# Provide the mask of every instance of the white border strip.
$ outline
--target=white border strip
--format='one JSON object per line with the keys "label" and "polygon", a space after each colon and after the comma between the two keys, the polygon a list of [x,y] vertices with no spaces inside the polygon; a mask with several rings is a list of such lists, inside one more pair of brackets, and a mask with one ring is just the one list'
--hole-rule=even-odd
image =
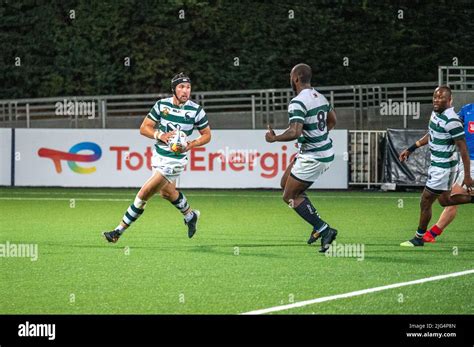
{"label": "white border strip", "polygon": [[435,281],[444,279],[472,274],[474,274],[474,269],[442,275],[425,278],[406,282],[397,283],[389,285],[372,288],[350,292],[348,293],[308,300],[290,304],[278,306],[242,313],[244,315],[257,315],[280,311],[287,310],[298,307],[301,307],[313,304],[346,298],[372,293],[395,288]]}

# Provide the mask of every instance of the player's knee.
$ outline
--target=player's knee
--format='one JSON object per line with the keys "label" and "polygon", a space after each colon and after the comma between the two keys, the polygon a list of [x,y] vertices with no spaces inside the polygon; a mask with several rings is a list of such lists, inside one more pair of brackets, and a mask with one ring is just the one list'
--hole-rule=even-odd
{"label": "player's knee", "polygon": [[283,201],[288,204],[290,202],[291,198],[291,196],[286,192],[284,192],[282,196]]}
{"label": "player's knee", "polygon": [[446,207],[452,205],[450,202],[450,197],[445,195],[440,195],[438,199],[438,203],[443,207]]}
{"label": "player's knee", "polygon": [[281,177],[280,185],[283,190],[285,187],[288,176],[287,175],[283,175],[282,179]]}
{"label": "player's knee", "polygon": [[172,197],[172,194],[168,191],[162,191],[164,190],[160,191],[159,193],[161,197],[162,198],[166,200],[169,200],[170,201]]}
{"label": "player's knee", "polygon": [[283,194],[282,198],[285,203],[288,204],[289,204],[296,199],[297,195],[292,192],[286,192],[286,190]]}
{"label": "player's knee", "polygon": [[446,201],[442,200],[439,200],[439,202],[440,206],[445,207],[449,206],[449,205]]}
{"label": "player's knee", "polygon": [[448,207],[452,205],[449,198],[440,198],[439,200],[439,204],[443,207]]}
{"label": "player's knee", "polygon": [[153,195],[153,190],[148,187],[142,187],[139,192],[137,196],[141,199],[146,201],[150,199]]}

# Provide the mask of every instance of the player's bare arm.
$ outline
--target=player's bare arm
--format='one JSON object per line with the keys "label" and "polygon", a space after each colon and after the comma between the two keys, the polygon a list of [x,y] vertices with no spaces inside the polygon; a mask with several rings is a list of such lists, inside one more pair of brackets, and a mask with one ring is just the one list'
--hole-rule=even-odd
{"label": "player's bare arm", "polygon": [[470,172],[471,172],[470,163],[470,158],[469,153],[467,148],[467,144],[465,138],[461,138],[463,139],[456,140],[455,143],[458,148],[463,162],[464,170],[464,178],[463,185],[465,185],[469,193],[472,189],[473,181]]}
{"label": "player's bare arm", "polygon": [[184,148],[182,152],[184,152],[188,151],[193,148],[203,146],[210,142],[211,138],[211,130],[209,126],[205,128],[200,130],[199,129],[200,136],[196,139],[192,141],[190,141],[186,147],[187,148]]}
{"label": "player's bare arm", "polygon": [[288,128],[282,134],[278,135],[276,135],[274,131],[271,127],[272,126],[268,125],[268,130],[265,136],[266,141],[270,143],[277,142],[286,142],[295,140],[301,136],[303,128],[303,124],[298,122],[292,122]]}
{"label": "player's bare arm", "polygon": [[172,136],[176,133],[176,131],[172,131],[167,133],[163,133],[155,129],[155,124],[157,123],[147,117],[146,116],[140,127],[140,134],[148,138],[162,141],[166,143],[168,143],[168,142]]}
{"label": "player's bare arm", "polygon": [[327,119],[327,127],[328,131],[334,129],[337,122],[336,112],[333,110],[332,110],[328,112]]}
{"label": "player's bare arm", "polygon": [[400,154],[399,159],[402,163],[403,162],[409,158],[409,156],[418,148],[427,145],[429,141],[429,133],[426,133],[420,140],[416,141],[416,143],[410,147],[406,149]]}

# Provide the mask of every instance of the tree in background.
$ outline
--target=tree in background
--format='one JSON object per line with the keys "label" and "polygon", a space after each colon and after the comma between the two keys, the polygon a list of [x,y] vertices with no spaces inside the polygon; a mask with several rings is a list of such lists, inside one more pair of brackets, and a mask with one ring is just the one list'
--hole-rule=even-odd
{"label": "tree in background", "polygon": [[88,1],[12,2],[4,0],[0,6],[0,40],[1,44],[0,67],[0,99],[76,95],[126,94],[168,92],[170,76],[180,71],[189,72],[197,90],[224,90],[289,87],[289,68],[302,60],[314,67],[315,85],[335,85],[427,81],[437,80],[437,65],[452,65],[455,57],[461,66],[474,64],[469,49],[474,41],[473,7],[470,2],[437,2],[413,1],[396,4],[390,1],[230,1],[207,1],[191,0],[147,1],[129,0],[92,2]]}

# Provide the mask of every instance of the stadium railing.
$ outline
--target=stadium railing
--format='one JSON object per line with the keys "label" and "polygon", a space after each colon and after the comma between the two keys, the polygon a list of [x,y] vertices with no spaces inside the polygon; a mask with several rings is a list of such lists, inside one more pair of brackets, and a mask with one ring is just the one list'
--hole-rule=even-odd
{"label": "stadium railing", "polygon": [[[317,87],[337,109],[338,119],[338,129],[349,129],[349,155],[350,185],[370,188],[381,185],[383,149],[387,128],[425,128],[430,114],[433,89],[439,84],[449,84],[455,92],[455,100],[468,101],[473,99],[474,87],[474,67],[439,66],[439,82],[429,82],[335,86]],[[0,127],[53,128],[137,128],[157,99],[169,96],[169,94],[135,94],[133,95],[116,95],[57,97],[28,99],[0,100]],[[264,129],[269,123],[275,128],[285,128],[287,124],[287,106],[294,94],[291,89],[266,89],[258,90],[214,91],[193,93],[192,97],[205,108],[214,129]],[[413,117],[407,114],[386,116],[381,115],[381,105],[390,101],[401,103],[413,102],[420,104],[420,115]],[[74,106],[72,114],[58,112],[58,106],[66,107],[71,104]],[[84,111],[93,110],[93,115]]]}
{"label": "stadium railing", "polygon": [[349,186],[355,186],[366,187],[368,189],[382,185],[382,169],[384,150],[386,135],[386,131],[356,130],[350,130],[349,133],[349,175]]}
{"label": "stadium railing", "polygon": [[[385,145],[386,131],[368,130],[349,130],[349,165],[350,173],[349,185],[370,188],[382,185],[383,151]],[[452,88],[454,97],[454,103],[457,108],[466,103],[470,102],[474,102],[474,66],[440,66],[438,72],[439,77],[438,81],[438,85],[448,85]],[[427,119],[431,112],[431,97],[425,100],[422,98],[418,98],[419,101],[426,101],[427,105],[422,105],[422,113],[424,113],[425,117],[420,117],[418,124],[422,127],[426,127]],[[404,95],[403,100],[415,100],[413,90],[407,87],[403,91]],[[412,129],[415,121],[404,115],[403,120],[403,128],[407,128],[407,122]],[[390,127],[387,123],[387,119],[383,119],[386,127]],[[392,100],[400,100],[400,95],[398,95]],[[409,89],[411,91],[410,98],[407,97]],[[368,106],[374,106],[380,99]],[[370,103],[370,98],[367,97],[367,103]],[[372,128],[374,128],[374,122],[372,122]],[[365,93],[368,97],[371,94]]]}
{"label": "stadium railing", "polygon": [[449,85],[452,89],[457,90],[474,90],[474,66],[438,66],[438,85]]}
{"label": "stadium railing", "polygon": [[[126,95],[71,96],[27,99],[0,100],[0,127],[53,128],[137,128],[157,99],[168,96],[168,94],[135,94]],[[389,127],[413,127],[406,115],[399,117],[380,117],[379,110],[383,102],[417,102],[423,104],[430,104],[433,90],[437,82],[419,82],[402,84],[375,84],[319,87],[319,89],[338,110],[338,128],[353,129],[383,130]],[[293,95],[292,89],[265,89],[259,90],[212,91],[193,93],[192,98],[202,105],[209,117],[214,129],[262,129],[271,123],[275,128],[287,126],[287,106]],[[70,113],[60,111],[64,106],[72,108]]]}

